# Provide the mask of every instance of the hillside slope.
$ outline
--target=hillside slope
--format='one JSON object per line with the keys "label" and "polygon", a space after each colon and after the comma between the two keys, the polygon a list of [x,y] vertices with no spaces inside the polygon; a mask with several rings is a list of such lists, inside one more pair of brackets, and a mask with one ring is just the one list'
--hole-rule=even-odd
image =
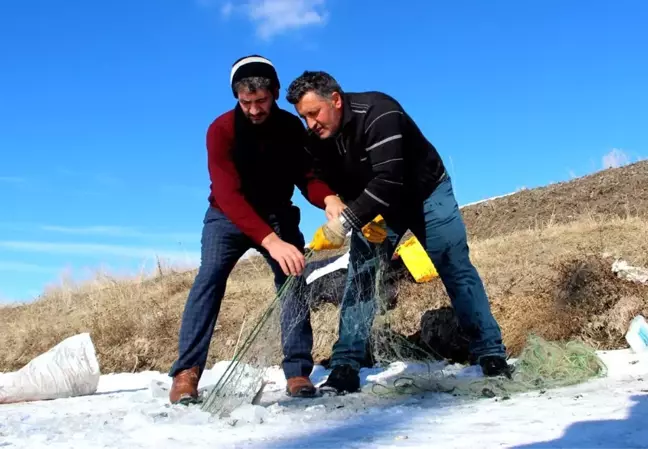
{"label": "hillside slope", "polygon": [[566,182],[557,183],[545,187],[523,190],[511,195],[482,202],[462,208],[462,213],[471,239],[478,240],[499,236],[517,231],[542,227],[553,224],[565,224],[586,216],[602,218],[611,217],[648,216],[648,161],[643,161],[634,164],[602,171]]}
{"label": "hillside slope", "polygon": [[[471,237],[472,258],[484,280],[495,315],[502,327],[505,342],[513,356],[519,353],[530,331],[548,339],[580,338],[600,349],[625,347],[623,336],[630,320],[637,313],[648,313],[648,287],[621,280],[612,273],[611,264],[618,256],[637,266],[648,266],[648,163],[642,162],[568,182],[522,192],[462,208]],[[81,332],[91,332],[103,371],[168,370],[176,355],[178,329],[183,307],[196,271],[178,273],[171,270],[153,278],[113,279],[105,276],[80,286],[55,288],[45,292],[40,300],[30,304],[0,309],[0,371],[15,370],[68,336]],[[209,363],[231,358],[239,341],[242,327],[250,326],[263,311],[274,293],[270,271],[261,257],[240,261],[231,277],[210,351]],[[400,283],[396,307],[388,313],[394,332],[411,339],[419,333],[425,316],[435,314],[449,303],[440,279],[426,284]],[[329,304],[313,313],[316,360],[328,357],[337,335],[337,308]]]}

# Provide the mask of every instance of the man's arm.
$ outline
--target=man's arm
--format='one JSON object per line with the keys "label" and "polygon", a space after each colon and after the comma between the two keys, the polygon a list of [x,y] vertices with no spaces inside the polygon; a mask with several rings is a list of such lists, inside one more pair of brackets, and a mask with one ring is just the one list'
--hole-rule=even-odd
{"label": "man's arm", "polygon": [[390,105],[386,107],[374,108],[366,119],[367,126],[364,131],[366,135],[366,146],[365,151],[372,168],[374,176],[359,197],[348,205],[342,215],[352,228],[360,229],[370,221],[390,208],[395,202],[400,200],[403,188],[404,164],[403,136],[404,130],[404,113],[395,106]]}
{"label": "man's arm", "polygon": [[327,219],[331,219],[339,217],[346,206],[342,201],[330,188],[327,183],[317,177],[312,166],[307,166],[302,172],[302,178],[297,184],[303,195],[307,198],[310,203],[319,208],[325,210]]}
{"label": "man's arm", "polygon": [[305,198],[316,207],[322,209],[326,209],[327,198],[337,197],[326,182],[317,177],[315,170],[316,161],[308,146],[308,136],[305,127],[299,119],[295,116],[295,126],[294,130],[295,136],[294,144],[297,170],[295,183]]}
{"label": "man's arm", "polygon": [[217,122],[209,127],[206,140],[208,156],[208,167],[212,185],[212,194],[217,204],[228,218],[244,233],[250,237],[256,244],[261,244],[265,238],[274,233],[273,229],[261,218],[247,201],[241,192],[240,180],[231,155],[233,136],[224,129],[222,125]]}
{"label": "man's arm", "polygon": [[[310,203],[321,209],[325,209],[327,198],[332,197],[336,197],[336,195],[325,182],[317,177],[312,164],[312,160],[309,156],[305,156],[301,160],[299,177],[297,182],[297,186]],[[308,155],[308,150],[304,147],[303,152]]]}

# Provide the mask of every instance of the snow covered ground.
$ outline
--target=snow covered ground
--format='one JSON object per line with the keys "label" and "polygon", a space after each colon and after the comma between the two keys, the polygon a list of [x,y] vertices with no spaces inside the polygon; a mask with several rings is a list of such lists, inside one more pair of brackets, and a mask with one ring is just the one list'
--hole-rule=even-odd
{"label": "snow covered ground", "polygon": [[[521,449],[562,447],[577,448],[607,447],[624,448],[648,447],[648,383],[648,355],[637,355],[629,350],[600,353],[608,368],[608,376],[579,386],[512,396],[509,400],[493,399],[466,400],[443,394],[429,394],[390,399],[380,398],[367,394],[355,394],[333,401],[322,399],[290,399],[280,394],[284,386],[280,371],[275,370],[269,393],[280,399],[279,403],[266,407],[248,406],[236,411],[233,418],[218,420],[197,407],[169,406],[165,391],[159,387],[170,380],[165,374],[153,372],[101,376],[98,393],[91,396],[0,406],[0,448],[179,448],[259,448],[275,449],[298,448],[515,448]],[[365,369],[362,382],[384,381],[391,373]],[[327,372],[320,368],[312,375],[315,383],[325,379]],[[207,375],[202,385],[211,381]]]}

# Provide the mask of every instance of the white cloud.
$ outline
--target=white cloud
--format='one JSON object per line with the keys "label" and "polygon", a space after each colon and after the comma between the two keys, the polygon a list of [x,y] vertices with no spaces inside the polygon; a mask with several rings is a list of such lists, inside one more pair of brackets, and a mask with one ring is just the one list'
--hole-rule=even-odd
{"label": "white cloud", "polygon": [[171,184],[165,184],[160,187],[160,190],[166,194],[182,197],[207,198],[209,191],[207,187],[201,187],[193,185]]}
{"label": "white cloud", "polygon": [[26,179],[21,177],[13,176],[0,176],[0,182],[12,184],[22,184],[26,182]]}
{"label": "white cloud", "polygon": [[611,168],[615,168],[620,167],[627,164],[631,162],[629,157],[624,151],[620,149],[614,148],[610,152],[603,156],[602,161],[603,167],[604,169]]}
{"label": "white cloud", "polygon": [[308,26],[324,24],[327,18],[327,14],[324,8],[324,0],[253,0],[248,3],[248,12],[250,19],[256,23],[257,27],[257,32],[260,37],[267,39],[277,34],[293,29],[297,29]]}
{"label": "white cloud", "polygon": [[158,239],[178,241],[199,241],[202,236],[198,233],[159,233],[141,230],[135,228],[118,226],[92,226],[78,227],[47,225],[41,225],[40,229],[44,231],[75,235],[97,235],[114,237],[133,238],[141,238]]}
{"label": "white cloud", "polygon": [[233,13],[234,9],[234,5],[231,1],[227,1],[226,3],[222,5],[221,9],[221,13],[223,17],[227,18]]}
{"label": "white cloud", "polygon": [[108,187],[112,188],[117,187],[122,187],[126,184],[125,181],[111,174],[102,172],[96,173],[63,167],[59,167],[56,171],[60,176],[72,178],[77,178],[77,181],[82,183],[86,186],[91,183],[104,187]]}
{"label": "white cloud", "polygon": [[141,247],[88,243],[58,243],[31,241],[0,241],[0,248],[7,250],[22,252],[30,252],[54,254],[98,256],[98,255],[123,257],[138,259],[152,259],[159,258],[168,260],[172,262],[177,262],[196,263],[200,258],[200,252],[194,251],[169,250],[147,247]]}
{"label": "white cloud", "polygon": [[115,226],[98,226],[76,227],[49,225],[42,225],[40,228],[44,231],[78,235],[98,235],[124,237],[140,237],[142,233],[132,228]]}
{"label": "white cloud", "polygon": [[[221,11],[222,16],[227,18],[236,12],[240,12],[253,22],[258,36],[264,39],[269,39],[276,35],[289,31],[311,26],[320,26],[326,23],[328,17],[328,13],[325,7],[325,0],[249,0],[236,5],[229,0],[222,4]],[[198,0],[204,6],[212,5],[210,0]]]}
{"label": "white cloud", "polygon": [[114,176],[106,174],[101,173],[93,176],[94,181],[99,184],[108,187],[120,187],[124,185],[124,181]]}
{"label": "white cloud", "polygon": [[0,272],[20,272],[43,273],[50,273],[56,271],[56,270],[50,267],[41,266],[39,265],[19,262],[5,261],[0,261]]}

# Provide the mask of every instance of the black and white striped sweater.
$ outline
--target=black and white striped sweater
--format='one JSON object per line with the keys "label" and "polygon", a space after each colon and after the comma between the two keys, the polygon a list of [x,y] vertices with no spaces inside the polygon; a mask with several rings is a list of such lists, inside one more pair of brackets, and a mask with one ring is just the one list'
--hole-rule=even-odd
{"label": "black and white striped sweater", "polygon": [[426,138],[412,119],[395,99],[381,92],[343,93],[343,115],[340,129],[336,135],[324,140],[312,133],[309,138],[308,149],[314,159],[316,174],[328,184],[343,200],[348,206],[343,215],[353,228],[359,229],[379,214],[383,215],[388,224],[394,220],[398,221],[413,208],[420,208],[422,201],[430,195],[445,175],[445,167],[436,149]]}

